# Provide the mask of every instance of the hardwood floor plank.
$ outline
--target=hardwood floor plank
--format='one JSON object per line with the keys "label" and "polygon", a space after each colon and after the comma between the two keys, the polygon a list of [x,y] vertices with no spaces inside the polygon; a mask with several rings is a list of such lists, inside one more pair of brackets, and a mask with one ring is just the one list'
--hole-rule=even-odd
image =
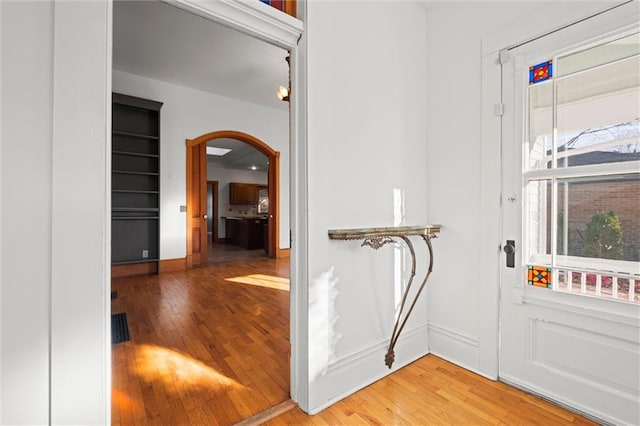
{"label": "hardwood floor plank", "polygon": [[267,379],[260,381],[255,384],[255,388],[266,398],[269,403],[268,406],[272,406],[289,398],[288,388],[285,389],[280,386],[271,378],[267,378]]}
{"label": "hardwood floor plank", "polygon": [[594,425],[597,424],[579,415],[502,383],[492,381],[432,355],[428,355],[382,379],[313,416],[307,416],[298,407],[264,424],[269,425],[317,425],[321,424],[344,425],[378,424],[439,425]]}
{"label": "hardwood floor plank", "polygon": [[292,400],[288,400],[270,408],[250,417],[243,420],[234,426],[257,426],[290,410],[298,406]]}
{"label": "hardwood floor plank", "polygon": [[132,341],[112,346],[113,394],[112,420],[114,424],[128,425],[143,424],[213,424],[230,425],[288,399],[289,368],[288,321],[289,291],[231,282],[226,279],[255,274],[263,275],[267,285],[273,279],[288,280],[288,261],[261,260],[249,262],[221,264],[210,267],[147,276],[113,279],[112,288],[120,296],[112,301],[112,312],[126,312]]}
{"label": "hardwood floor plank", "polygon": [[[113,279],[112,288],[120,296],[112,302],[112,312],[127,312],[131,341],[112,346],[112,424],[125,426],[138,425],[232,425],[289,399],[289,292],[267,287],[288,277],[288,259],[261,259],[237,263],[221,263],[214,266],[147,276]],[[420,425],[472,425],[594,424],[587,419],[501,383],[486,379],[434,356],[429,355],[352,395],[314,416],[308,416],[297,407],[264,423],[270,425],[384,425],[397,424]],[[261,274],[265,287],[259,287]]]}
{"label": "hardwood floor plank", "polygon": [[140,380],[132,380],[129,386],[128,390],[131,400],[131,416],[133,417],[134,421],[138,421],[144,419],[146,415],[144,401],[140,384]]}

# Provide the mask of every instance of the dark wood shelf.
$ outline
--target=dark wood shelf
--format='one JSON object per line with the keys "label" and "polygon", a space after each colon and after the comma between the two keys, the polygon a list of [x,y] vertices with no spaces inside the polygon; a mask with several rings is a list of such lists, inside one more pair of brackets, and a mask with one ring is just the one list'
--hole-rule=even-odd
{"label": "dark wood shelf", "polygon": [[160,216],[112,216],[112,220],[158,220]]}
{"label": "dark wood shelf", "polygon": [[114,131],[116,130],[112,131],[112,135],[121,136],[125,136],[138,138],[155,140],[159,140],[159,136],[155,136],[143,134],[129,132],[119,131]]}
{"label": "dark wood shelf", "polygon": [[142,194],[159,194],[159,191],[138,190],[130,190],[116,189],[112,189],[112,193],[123,193]]}
{"label": "dark wood shelf", "polygon": [[159,208],[153,207],[148,208],[146,207],[112,207],[111,211],[142,211],[155,212],[159,212]]}
{"label": "dark wood shelf", "polygon": [[160,260],[157,258],[140,258],[138,259],[134,259],[122,261],[116,261],[112,262],[112,265],[121,265],[137,263],[152,262],[156,262]]}
{"label": "dark wood shelf", "polygon": [[138,152],[128,151],[116,150],[112,150],[112,154],[121,155],[133,156],[138,157],[159,158],[159,155],[155,154],[142,153]]}
{"label": "dark wood shelf", "polygon": [[155,172],[142,172],[138,171],[118,170],[112,170],[112,173],[121,174],[138,175],[155,176],[159,176],[159,173]]}

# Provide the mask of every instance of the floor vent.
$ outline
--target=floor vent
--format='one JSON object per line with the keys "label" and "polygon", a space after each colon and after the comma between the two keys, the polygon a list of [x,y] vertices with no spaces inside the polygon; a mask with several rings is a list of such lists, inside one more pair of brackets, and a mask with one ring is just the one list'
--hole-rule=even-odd
{"label": "floor vent", "polygon": [[126,313],[118,313],[116,314],[112,314],[111,320],[111,324],[112,344],[116,344],[128,341],[130,340],[130,338],[127,320]]}

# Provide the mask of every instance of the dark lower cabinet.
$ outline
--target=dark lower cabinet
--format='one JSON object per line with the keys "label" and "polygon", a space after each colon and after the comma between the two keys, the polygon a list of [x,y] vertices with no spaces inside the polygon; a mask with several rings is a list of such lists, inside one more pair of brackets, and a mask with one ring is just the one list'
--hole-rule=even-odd
{"label": "dark lower cabinet", "polygon": [[257,249],[261,249],[265,247],[264,238],[264,228],[267,223],[267,219],[251,218],[226,218],[226,239],[228,243],[242,247],[250,250]]}

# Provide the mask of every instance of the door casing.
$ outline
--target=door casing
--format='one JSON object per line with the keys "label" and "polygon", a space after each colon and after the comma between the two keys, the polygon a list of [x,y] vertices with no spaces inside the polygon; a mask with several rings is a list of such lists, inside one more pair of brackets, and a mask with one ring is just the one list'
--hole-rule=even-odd
{"label": "door casing", "polygon": [[[279,257],[279,221],[280,215],[279,211],[280,159],[280,152],[273,150],[268,144],[253,136],[242,132],[229,130],[222,130],[208,133],[186,141],[187,149],[187,166],[186,170],[187,186],[187,269],[194,265],[206,263],[206,258],[202,262],[193,263],[194,255],[193,251],[194,243],[192,235],[195,228],[194,219],[191,213],[195,207],[203,203],[198,198],[202,196],[203,191],[195,191],[196,185],[191,185],[190,181],[194,175],[194,165],[189,154],[190,149],[197,149],[204,151],[207,141],[223,138],[239,140],[248,144],[257,149],[267,157],[269,162],[268,169],[269,205],[268,222],[268,256],[272,258]],[[197,186],[205,189],[207,184],[206,169],[206,158],[204,166],[205,173],[199,174],[200,180]],[[206,199],[206,190],[203,195]]]}

